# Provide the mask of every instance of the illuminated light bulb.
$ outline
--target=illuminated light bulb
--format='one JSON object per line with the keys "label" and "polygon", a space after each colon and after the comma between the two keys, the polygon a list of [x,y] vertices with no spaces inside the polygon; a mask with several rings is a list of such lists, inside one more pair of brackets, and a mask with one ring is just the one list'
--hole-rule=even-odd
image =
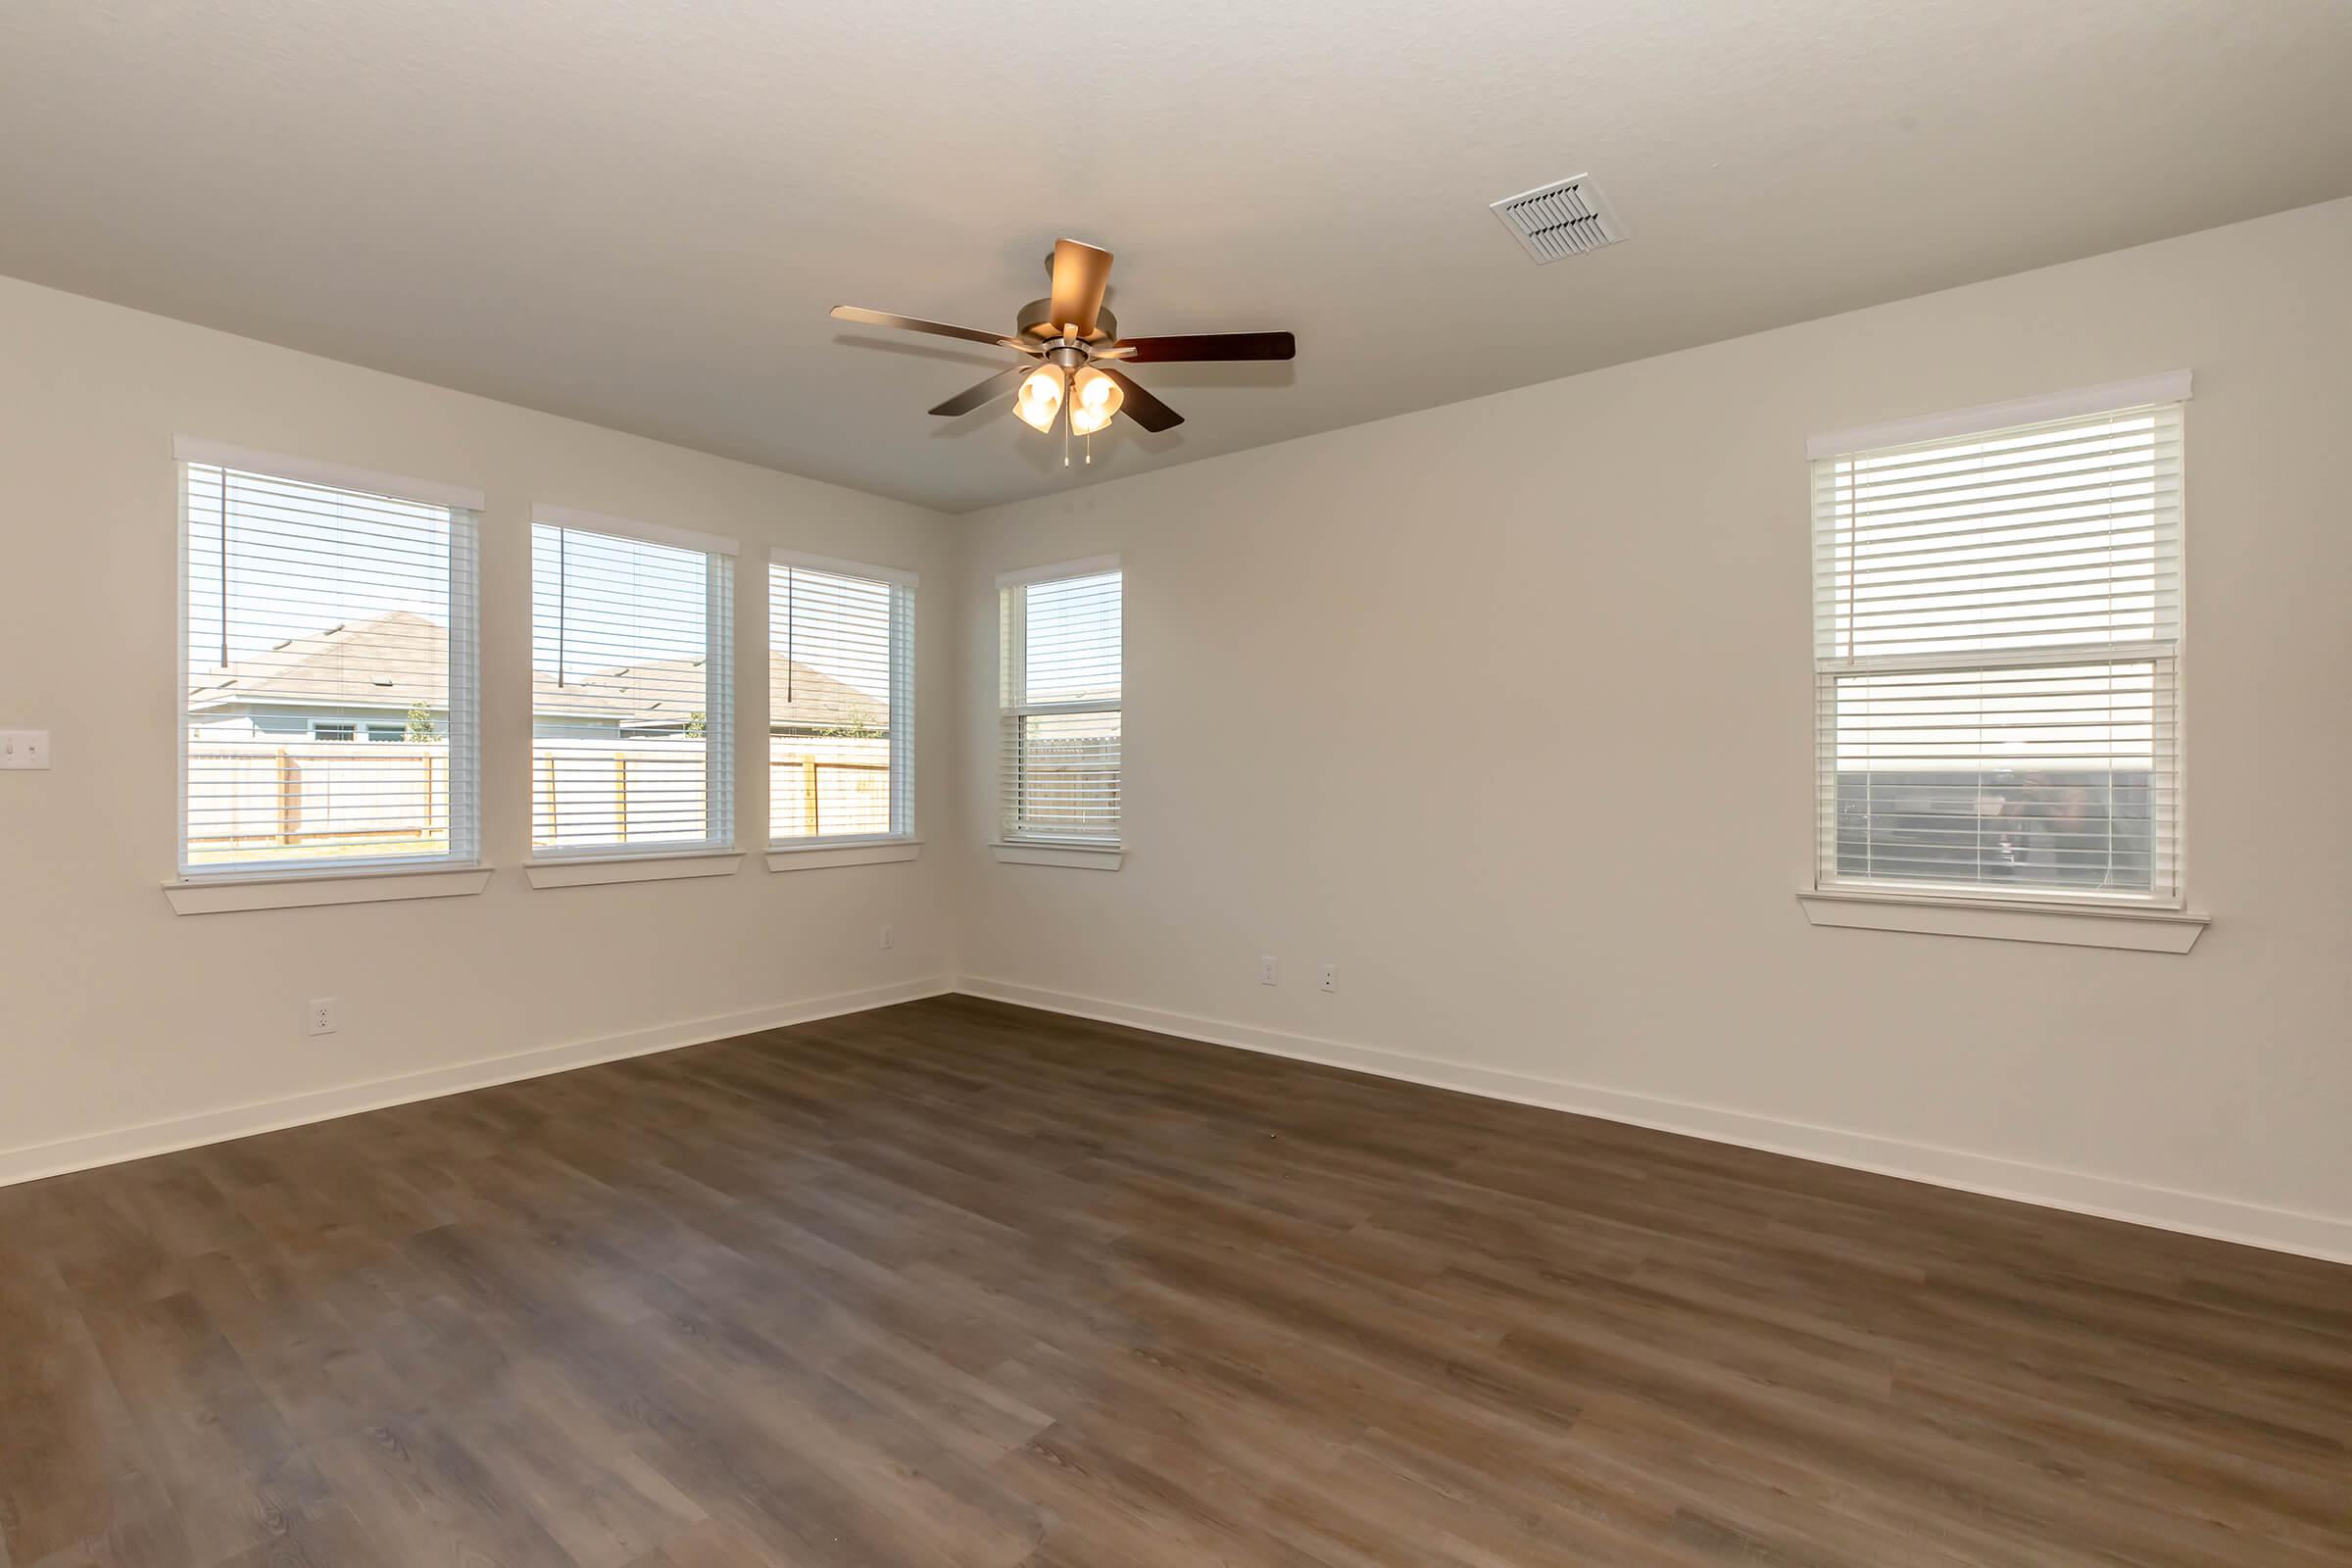
{"label": "illuminated light bulb", "polygon": [[1063,401],[1065,373],[1059,366],[1044,365],[1033,371],[1023,380],[1016,394],[1014,412],[1019,418],[1040,432],[1051,432]]}
{"label": "illuminated light bulb", "polygon": [[1100,369],[1090,367],[1078,370],[1073,387],[1075,398],[1071,418],[1072,429],[1078,434],[1090,435],[1106,427],[1123,405],[1124,392],[1117,380]]}

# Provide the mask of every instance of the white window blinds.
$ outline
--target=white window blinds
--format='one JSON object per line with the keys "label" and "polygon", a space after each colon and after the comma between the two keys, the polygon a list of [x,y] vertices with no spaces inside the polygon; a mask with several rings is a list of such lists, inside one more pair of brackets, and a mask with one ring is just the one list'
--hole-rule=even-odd
{"label": "white window blinds", "polygon": [[2180,777],[2178,661],[2181,624],[2181,404],[2174,400],[1821,457],[1814,463],[1819,880],[1823,886],[1885,886],[1967,896],[2176,902],[2179,896]]}
{"label": "white window blinds", "polygon": [[477,857],[475,613],[475,494],[430,483],[361,474],[184,440],[179,443],[183,550],[182,874],[358,870],[380,864],[471,863]]}
{"label": "white window blinds", "polygon": [[1120,837],[1122,630],[1122,575],[1115,563],[1088,563],[1001,580],[1002,670],[1001,747],[1003,829],[1007,839],[1116,845]]}
{"label": "white window blinds", "polygon": [[912,672],[915,577],[910,573],[776,553],[771,556],[768,587],[770,842],[785,845],[816,841],[912,836]]}
{"label": "white window blinds", "polygon": [[732,543],[541,508],[533,526],[531,821],[534,855],[662,853],[726,846],[732,843],[731,726]]}

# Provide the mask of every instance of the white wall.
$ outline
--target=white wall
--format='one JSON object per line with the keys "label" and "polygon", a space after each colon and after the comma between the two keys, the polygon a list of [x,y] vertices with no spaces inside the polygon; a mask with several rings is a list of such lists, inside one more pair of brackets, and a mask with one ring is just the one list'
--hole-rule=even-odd
{"label": "white wall", "polygon": [[[2333,205],[956,519],[0,279],[0,724],[54,730],[54,771],[0,773],[0,1179],[790,1016],[810,1006],[915,993],[959,970],[969,988],[2078,1204],[2352,1256],[2352,813],[2341,801],[2352,767],[2352,511],[2335,476],[2352,416],[2352,202]],[[1810,875],[1810,687],[1804,436],[1813,431],[2181,368],[2198,374],[2189,419],[2189,879],[2213,928],[2186,957],[1809,928],[1791,896]],[[171,437],[180,433],[484,488],[486,894],[432,902],[175,918],[160,889],[173,867],[176,549]],[[811,872],[550,891],[523,883],[529,504],[537,499],[741,536],[749,564],[770,543],[921,569],[919,861]],[[997,571],[1116,549],[1128,559],[1128,861],[1113,874],[991,861]],[[742,573],[742,704],[757,713],[764,574]],[[757,724],[743,734],[741,820],[756,847],[766,802]],[[339,996],[343,1033],[305,1039],[302,1001]],[[1282,956],[1285,984],[1255,985],[1258,954]],[[1312,988],[1322,961],[1342,966],[1337,996]]]}
{"label": "white wall", "polygon": [[[1116,550],[1126,560],[1126,865],[1115,873],[994,864],[984,789],[961,799],[961,964],[972,985],[1019,997],[2119,1212],[2352,1254],[2352,513],[2343,476],[2352,415],[2352,201],[2339,203],[981,514],[965,520],[962,702],[977,715],[993,704],[996,572]],[[1809,884],[1812,838],[1807,434],[2184,368],[2197,375],[2187,425],[2189,897],[2215,923],[2187,956],[1810,928],[1791,894]],[[963,731],[965,777],[986,779],[994,733],[979,721]],[[1255,984],[1258,954],[1284,960],[1279,989]],[[1317,993],[1314,965],[1339,963],[1340,993]]]}
{"label": "white wall", "polygon": [[[0,1178],[464,1083],[610,1048],[754,1026],[816,999],[939,982],[953,966],[943,832],[953,827],[953,525],[926,511],[0,279],[0,726],[53,730],[54,770],[0,773]],[[484,816],[487,858],[502,869],[476,898],[175,917],[161,889],[175,865],[175,434],[483,488]],[[918,569],[918,818],[933,842],[917,862],[774,875],[755,853],[732,878],[533,891],[525,884],[529,573],[527,514],[535,499],[740,538],[740,842],[765,846],[764,556],[770,544]],[[306,1039],[302,1004],[316,995],[341,999],[341,1033]],[[896,925],[896,949],[879,951],[883,923]]]}

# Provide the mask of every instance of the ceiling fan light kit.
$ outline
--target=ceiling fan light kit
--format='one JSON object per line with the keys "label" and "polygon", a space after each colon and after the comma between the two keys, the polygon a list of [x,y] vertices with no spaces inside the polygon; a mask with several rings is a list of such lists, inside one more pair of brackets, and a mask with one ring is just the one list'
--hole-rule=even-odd
{"label": "ceiling fan light kit", "polygon": [[1120,339],[1115,317],[1102,306],[1113,257],[1108,251],[1069,239],[1058,239],[1051,262],[1052,287],[1049,297],[1028,303],[1016,313],[1015,333],[1006,335],[859,307],[838,306],[830,313],[836,319],[948,337],[1010,349],[1035,362],[1004,369],[930,410],[935,416],[957,417],[1010,395],[1016,418],[1047,435],[1059,423],[1065,436],[1064,465],[1071,435],[1092,437],[1122,413],[1149,431],[1162,431],[1183,422],[1182,416],[1116,368],[1119,363],[1288,361],[1296,357],[1295,337],[1290,332],[1251,332]]}

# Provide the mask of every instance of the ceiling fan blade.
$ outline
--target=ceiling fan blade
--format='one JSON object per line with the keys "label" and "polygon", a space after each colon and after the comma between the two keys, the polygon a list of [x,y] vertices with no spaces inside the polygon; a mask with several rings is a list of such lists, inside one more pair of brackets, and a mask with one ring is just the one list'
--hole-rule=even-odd
{"label": "ceiling fan blade", "polygon": [[1066,238],[1056,240],[1053,257],[1051,298],[1052,323],[1056,328],[1075,323],[1080,337],[1090,336],[1096,330],[1113,259],[1111,252]]}
{"label": "ceiling fan blade", "polygon": [[1296,357],[1296,337],[1288,331],[1182,335],[1124,339],[1115,347],[1129,352],[1121,356],[1137,364],[1190,362],[1288,361]]}
{"label": "ceiling fan blade", "polygon": [[953,417],[975,411],[999,399],[1011,395],[1018,387],[1022,379],[1036,370],[1036,367],[1024,364],[1014,366],[983,380],[930,410],[930,415]]}
{"label": "ceiling fan blade", "polygon": [[829,313],[833,318],[851,322],[911,331],[1010,348],[1033,356],[1041,352],[1036,346],[1001,334],[854,306],[837,306]]}
{"label": "ceiling fan blade", "polygon": [[1103,374],[1114,380],[1123,389],[1124,397],[1121,411],[1148,431],[1156,432],[1166,430],[1185,421],[1181,416],[1115,367],[1099,365]]}

